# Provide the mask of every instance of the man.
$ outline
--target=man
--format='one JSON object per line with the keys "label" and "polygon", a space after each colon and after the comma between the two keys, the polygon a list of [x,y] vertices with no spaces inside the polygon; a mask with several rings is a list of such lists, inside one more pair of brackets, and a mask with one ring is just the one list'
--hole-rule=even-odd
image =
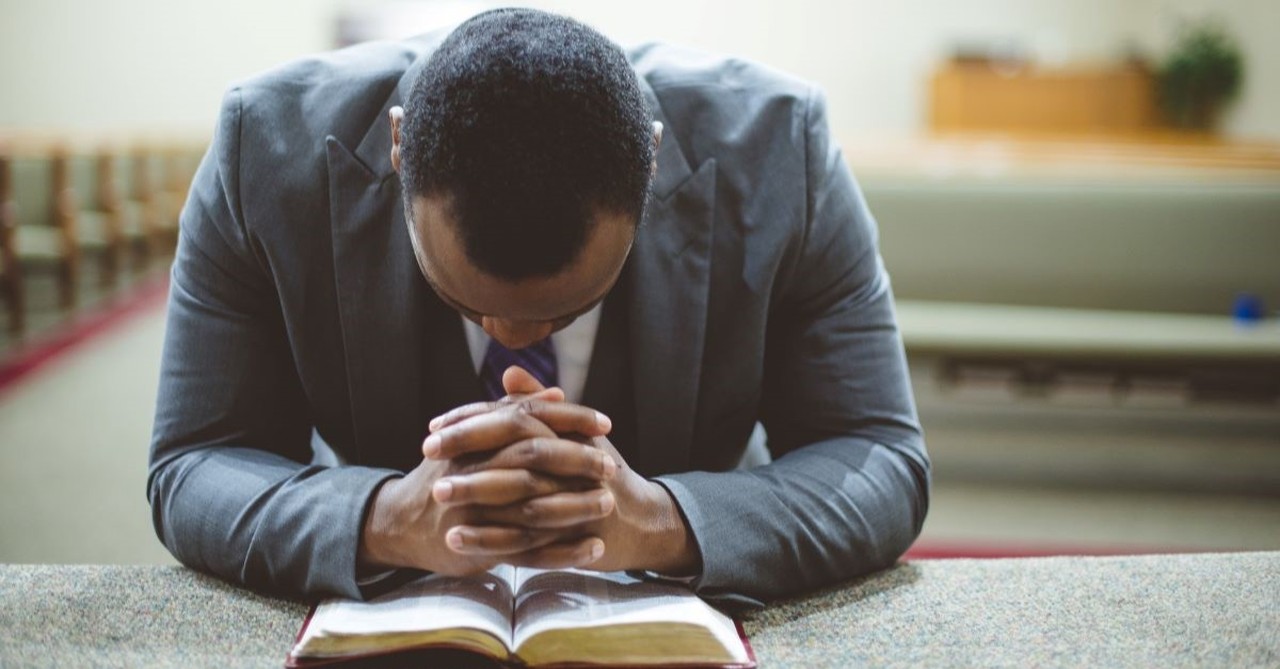
{"label": "man", "polygon": [[[926,512],[929,472],[871,216],[828,133],[822,99],[810,86],[756,66],[661,45],[624,53],[598,33],[569,19],[530,10],[499,10],[477,16],[452,31],[397,44],[369,44],[288,65],[234,88],[225,99],[214,141],[191,189],[175,264],[148,489],[158,535],[181,562],[248,585],[292,594],[364,596],[390,571],[412,569],[467,575],[499,564],[622,570],[688,579],[701,595],[749,602],[790,594],[890,565],[917,536]],[[736,470],[757,420],[765,427],[773,463]]]}

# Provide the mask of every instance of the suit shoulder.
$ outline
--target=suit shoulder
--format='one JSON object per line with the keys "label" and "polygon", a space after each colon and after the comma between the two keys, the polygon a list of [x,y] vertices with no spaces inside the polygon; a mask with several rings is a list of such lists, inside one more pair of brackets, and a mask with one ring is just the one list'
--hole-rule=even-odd
{"label": "suit shoulder", "polygon": [[629,53],[636,71],[650,85],[661,102],[673,95],[701,95],[709,99],[728,98],[739,102],[743,99],[803,102],[811,95],[814,85],[803,79],[749,59],[721,54],[684,46],[662,43],[648,43],[632,48]]}
{"label": "suit shoulder", "polygon": [[292,60],[232,84],[243,96],[254,101],[306,96],[313,92],[346,91],[348,95],[399,81],[419,52],[413,48],[411,42],[367,42],[334,51],[327,51]]}
{"label": "suit shoulder", "polygon": [[347,146],[357,146],[379,117],[381,110],[421,51],[420,40],[400,42],[375,42],[300,58],[235,83],[225,98],[216,135],[221,162],[233,180],[246,226],[254,230],[283,229],[310,222],[305,217],[280,214],[289,211],[314,211],[326,203],[326,138],[332,136]]}
{"label": "suit shoulder", "polygon": [[261,125],[279,139],[300,131],[311,138],[328,134],[343,135],[367,127],[418,54],[409,43],[380,42],[363,44],[339,50],[299,58],[233,84],[232,89],[237,95],[246,129]]}
{"label": "suit shoulder", "polygon": [[783,177],[801,185],[805,183],[807,140],[810,111],[817,89],[811,82],[749,60],[666,44],[647,44],[632,51],[634,68],[652,90],[658,109],[653,110],[666,124],[666,136],[676,142],[689,165],[699,165],[712,158],[718,161],[717,178],[730,190],[749,199],[767,177],[772,183]]}

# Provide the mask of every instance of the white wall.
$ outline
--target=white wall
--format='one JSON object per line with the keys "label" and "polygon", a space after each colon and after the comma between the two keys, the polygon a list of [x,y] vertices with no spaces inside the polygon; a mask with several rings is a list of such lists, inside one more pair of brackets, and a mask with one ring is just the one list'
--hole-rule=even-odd
{"label": "white wall", "polygon": [[51,128],[147,128],[157,126],[207,130],[213,123],[222,93],[229,81],[304,53],[328,48],[338,0],[28,0],[0,0],[0,126]]}
{"label": "white wall", "polygon": [[[1228,133],[1280,139],[1280,43],[1267,32],[1280,25],[1280,3],[1275,0],[971,0],[962,4],[945,0],[911,0],[895,3],[866,0],[649,0],[625,3],[596,0],[541,0],[528,3],[580,17],[624,43],[661,38],[744,55],[817,81],[828,91],[834,125],[842,135],[880,131],[907,133],[924,128],[926,116],[926,77],[957,40],[1009,39],[1020,42],[1036,56],[1049,61],[1114,58],[1128,43],[1164,49],[1176,15],[1195,15],[1215,7],[1241,39],[1250,62],[1246,90],[1227,120]],[[209,127],[225,84],[293,56],[325,49],[332,43],[335,18],[344,5],[379,6],[385,0],[223,0],[195,3],[165,0],[0,0],[3,20],[0,24],[0,126],[88,128],[154,126]]]}

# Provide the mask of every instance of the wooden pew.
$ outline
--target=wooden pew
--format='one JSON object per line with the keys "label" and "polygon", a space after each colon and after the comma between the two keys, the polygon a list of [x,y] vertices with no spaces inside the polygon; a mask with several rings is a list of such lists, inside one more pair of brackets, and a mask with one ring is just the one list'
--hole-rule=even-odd
{"label": "wooden pew", "polygon": [[201,155],[198,150],[203,147],[194,146],[189,143],[171,142],[158,151],[161,169],[160,178],[161,187],[156,194],[157,207],[160,213],[156,232],[158,243],[170,249],[176,245],[180,215],[185,205],[192,180]]}
{"label": "wooden pew", "polygon": [[70,310],[80,302],[79,288],[86,263],[107,291],[118,285],[125,267],[140,272],[153,261],[171,253],[177,239],[178,220],[196,166],[205,146],[204,138],[152,139],[86,134],[0,131],[0,296],[6,308],[8,331],[20,336],[29,325],[30,278],[40,272],[53,272],[57,281],[57,307]]}
{"label": "wooden pew", "polygon": [[25,306],[23,302],[22,274],[18,266],[18,259],[16,245],[17,209],[13,194],[12,177],[12,159],[6,146],[0,145],[0,298],[4,301],[8,315],[8,329],[15,334],[22,332],[25,326]]}
{"label": "wooden pew", "polygon": [[74,199],[69,187],[65,143],[57,141],[3,141],[0,162],[4,162],[3,179],[5,220],[4,248],[0,254],[4,259],[4,292],[9,313],[9,330],[17,336],[25,330],[28,301],[26,292],[28,275],[37,272],[53,272],[57,278],[59,308],[71,308],[76,302],[76,283],[79,273],[79,252],[75,241],[74,218],[69,211]]}
{"label": "wooden pew", "polygon": [[70,176],[66,187],[70,201],[65,215],[71,218],[77,250],[81,257],[90,256],[97,259],[99,266],[99,284],[107,289],[118,284],[123,247],[121,212],[114,204],[114,156],[110,148],[104,147],[92,152],[78,151],[57,159],[66,161],[65,169]]}

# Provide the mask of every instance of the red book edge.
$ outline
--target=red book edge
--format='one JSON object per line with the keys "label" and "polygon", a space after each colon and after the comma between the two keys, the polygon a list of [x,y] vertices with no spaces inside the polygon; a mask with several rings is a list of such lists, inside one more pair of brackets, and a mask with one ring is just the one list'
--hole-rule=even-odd
{"label": "red book edge", "polygon": [[749,662],[743,665],[734,665],[745,669],[754,669],[757,665],[757,659],[749,638],[745,631],[741,621],[735,620],[735,625],[739,635],[739,638],[746,650]]}
{"label": "red book edge", "polygon": [[313,604],[310,608],[295,638],[290,650],[286,656],[285,667],[291,669],[307,666],[317,666],[309,660],[301,664],[293,654],[293,650],[300,642],[319,605]]}
{"label": "red book edge", "polygon": [[[291,649],[283,666],[287,669],[303,669],[347,662],[358,659],[386,655],[413,650],[413,648],[399,648],[383,652],[328,658],[301,659],[294,656]],[[678,665],[689,667],[716,667],[720,669],[756,669],[757,659],[753,648],[741,622],[734,619],[735,628],[747,654],[748,663],[742,664],[710,665]],[[293,647],[300,642],[319,605],[313,605],[308,612],[294,640]],[[568,664],[560,665],[542,665],[548,669],[554,669],[558,667],[592,667],[609,666],[620,667],[624,665]],[[428,648],[454,648],[476,652],[474,648],[441,644],[433,644]],[[651,669],[654,664],[640,669]]]}

